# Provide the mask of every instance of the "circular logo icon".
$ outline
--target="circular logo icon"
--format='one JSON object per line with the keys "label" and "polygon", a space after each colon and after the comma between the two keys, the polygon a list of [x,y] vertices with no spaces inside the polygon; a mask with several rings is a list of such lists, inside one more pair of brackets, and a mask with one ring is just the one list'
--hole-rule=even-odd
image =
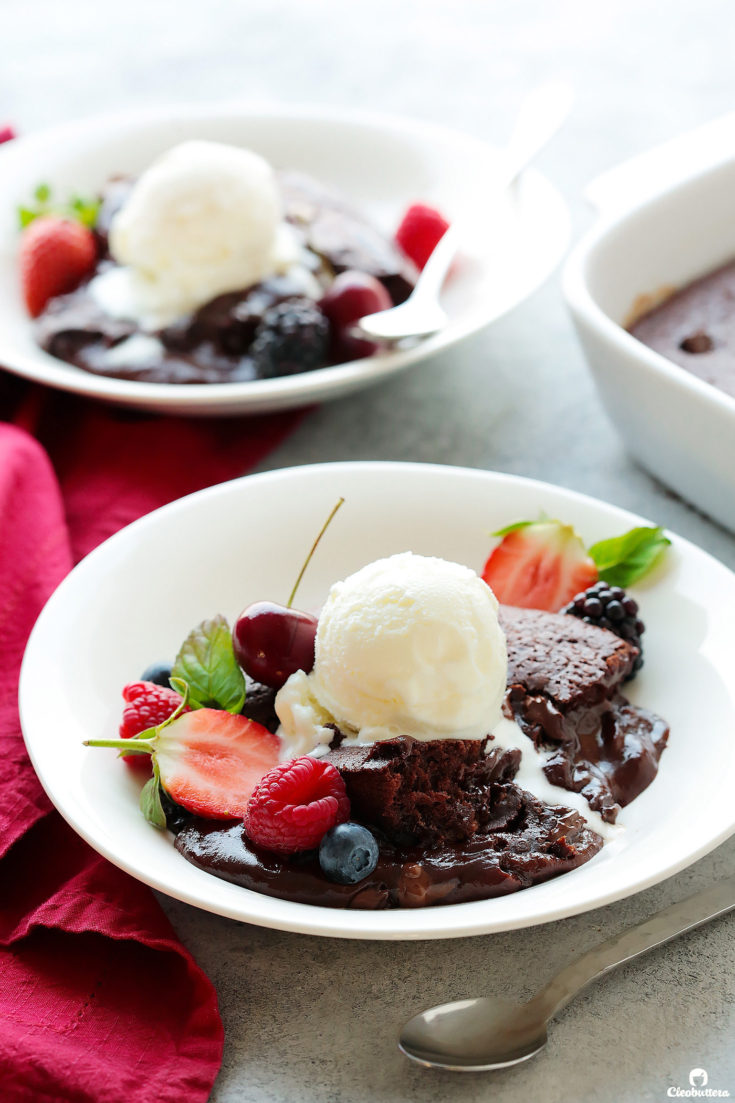
{"label": "circular logo icon", "polygon": [[689,1078],[689,1082],[692,1087],[703,1087],[707,1085],[708,1081],[708,1073],[703,1069],[695,1068],[690,1071]]}

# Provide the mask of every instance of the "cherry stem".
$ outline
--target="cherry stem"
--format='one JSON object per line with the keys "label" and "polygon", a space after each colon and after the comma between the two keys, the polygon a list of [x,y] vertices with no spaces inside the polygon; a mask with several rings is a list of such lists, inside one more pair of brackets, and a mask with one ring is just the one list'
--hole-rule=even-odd
{"label": "cherry stem", "polygon": [[307,568],[321,540],[335,515],[344,502],[344,497],[340,497],[328,516],[314,542],[302,566],[287,603],[287,608],[291,608],[300,584]]}

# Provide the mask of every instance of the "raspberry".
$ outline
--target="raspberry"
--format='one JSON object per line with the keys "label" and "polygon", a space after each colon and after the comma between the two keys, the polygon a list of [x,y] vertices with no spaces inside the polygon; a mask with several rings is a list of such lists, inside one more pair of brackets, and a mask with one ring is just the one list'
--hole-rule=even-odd
{"label": "raspberry", "polygon": [[[181,696],[170,688],[160,686],[148,681],[140,681],[126,685],[121,694],[127,703],[124,709],[119,731],[120,738],[129,739],[152,727],[158,726],[166,720],[181,703]],[[150,760],[148,755],[122,755],[128,765],[144,769],[150,769]],[[190,711],[189,706],[183,711]]]}
{"label": "raspberry", "polygon": [[439,241],[449,227],[449,223],[438,210],[423,204],[414,204],[407,210],[395,235],[395,239],[400,248],[419,269],[423,269]]}
{"label": "raspberry", "polygon": [[315,848],[329,829],[349,819],[350,805],[342,777],[333,765],[308,756],[304,756],[278,765],[265,774],[255,788],[248,803],[244,824],[246,832],[252,841],[263,848],[282,854],[290,854]]}

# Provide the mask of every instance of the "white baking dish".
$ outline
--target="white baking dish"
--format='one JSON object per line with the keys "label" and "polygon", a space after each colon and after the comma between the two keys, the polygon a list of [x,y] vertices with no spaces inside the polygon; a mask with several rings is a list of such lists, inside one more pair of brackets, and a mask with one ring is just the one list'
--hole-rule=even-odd
{"label": "white baking dish", "polygon": [[639,342],[625,330],[638,296],[684,285],[735,256],[735,116],[731,115],[614,170],[589,187],[588,195],[603,212],[601,220],[573,251],[564,272],[564,294],[605,408],[632,454],[653,474],[729,529],[735,529],[735,400]]}

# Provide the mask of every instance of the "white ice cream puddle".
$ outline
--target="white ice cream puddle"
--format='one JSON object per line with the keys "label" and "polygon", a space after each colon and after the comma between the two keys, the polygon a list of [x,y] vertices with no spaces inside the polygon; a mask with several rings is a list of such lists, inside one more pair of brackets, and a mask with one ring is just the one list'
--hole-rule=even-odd
{"label": "white ice cream puddle", "polygon": [[87,290],[99,308],[112,318],[141,323],[141,309],[131,270],[121,266],[112,266],[97,275],[89,282]]}
{"label": "white ice cream puddle", "polygon": [[503,717],[493,730],[494,741],[490,746],[497,746],[507,750],[518,748],[521,752],[521,763],[513,782],[517,785],[548,805],[568,807],[576,811],[583,817],[590,828],[606,840],[617,837],[624,828],[618,825],[607,823],[598,813],[591,809],[584,796],[551,783],[544,773],[544,767],[551,754],[538,751],[531,740],[524,733],[517,722]]}
{"label": "white ice cream puddle", "polygon": [[152,366],[160,362],[165,351],[164,347],[158,339],[146,334],[133,334],[128,338],[112,347],[105,355],[105,366],[118,368]]}

